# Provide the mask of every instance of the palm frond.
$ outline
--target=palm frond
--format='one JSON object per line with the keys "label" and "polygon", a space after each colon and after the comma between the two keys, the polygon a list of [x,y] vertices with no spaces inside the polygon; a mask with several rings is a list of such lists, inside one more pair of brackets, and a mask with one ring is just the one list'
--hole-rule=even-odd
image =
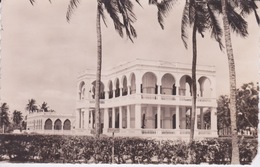
{"label": "palm frond", "polygon": [[241,15],[240,16],[228,2],[227,4],[227,16],[229,23],[230,26],[234,32],[235,32],[242,37],[247,37],[248,33],[247,28],[247,23]]}
{"label": "palm frond", "polygon": [[181,25],[181,38],[183,42],[186,49],[188,48],[187,42],[188,36],[187,27],[189,23],[189,4],[187,1],[183,10]]}
{"label": "palm frond", "polygon": [[[35,1],[36,0],[29,0],[32,5],[34,5]],[[51,0],[48,1],[51,3]],[[1,1],[0,0],[0,2],[1,2]]]}
{"label": "palm frond", "polygon": [[121,15],[122,15],[124,28],[126,32],[127,37],[133,42],[133,41],[132,37],[136,37],[137,36],[136,31],[132,25],[136,20],[136,17],[134,13],[133,12],[133,5],[131,1],[129,0],[117,0],[117,3],[118,9]]}
{"label": "palm frond", "polygon": [[66,17],[67,21],[70,21],[71,16],[73,13],[75,9],[76,8],[77,8],[80,2],[80,0],[70,0],[67,10]]}
{"label": "palm frond", "polygon": [[35,1],[36,0],[29,0],[32,5],[34,5]]}
{"label": "palm frond", "polygon": [[168,17],[167,16],[170,12],[174,4],[175,1],[176,3],[176,0],[163,0],[160,2],[157,1],[159,0],[149,0],[149,4],[154,5],[156,5],[158,10],[157,12],[157,16],[158,22],[163,30],[164,28],[164,18]]}
{"label": "palm frond", "polygon": [[256,4],[255,0],[241,0],[240,4],[239,6],[241,10],[240,14],[244,17],[247,15],[252,14],[250,13],[254,13],[255,15],[256,20],[258,24],[259,25],[260,25],[260,21],[259,16],[257,12],[258,6]]}
{"label": "palm frond", "polygon": [[142,7],[142,6],[139,0],[136,0],[136,3]]}
{"label": "palm frond", "polygon": [[213,11],[219,13],[219,14],[222,13],[222,5],[220,0],[208,0],[207,3]]}
{"label": "palm frond", "polygon": [[119,9],[118,11],[117,3],[116,1],[110,0],[101,0],[104,5],[104,7],[108,13],[110,17],[113,21],[115,30],[116,30],[121,37],[123,37],[123,24],[122,24],[118,15]]}
{"label": "palm frond", "polygon": [[223,34],[219,21],[218,22],[217,18],[211,8],[209,4],[207,4],[207,7],[209,19],[209,25],[211,29],[211,38],[215,38],[215,39],[219,44],[220,50],[223,50],[224,47],[222,43],[221,39],[223,35]]}
{"label": "palm frond", "polygon": [[104,12],[103,6],[100,2],[98,5],[98,11],[103,21],[103,22],[107,28],[105,13]]}
{"label": "palm frond", "polygon": [[198,32],[202,35],[200,36],[204,37],[204,34],[203,34],[208,27],[209,29],[209,18],[208,20],[209,16],[207,15],[209,15],[206,9],[206,5],[203,3],[199,4],[199,3],[195,5],[195,11],[196,23],[195,27],[196,25]]}

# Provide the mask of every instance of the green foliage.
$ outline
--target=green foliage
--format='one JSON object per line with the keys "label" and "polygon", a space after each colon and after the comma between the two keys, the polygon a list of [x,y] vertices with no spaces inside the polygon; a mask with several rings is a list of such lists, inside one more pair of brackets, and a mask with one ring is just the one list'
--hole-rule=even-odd
{"label": "green foliage", "polygon": [[[189,144],[183,141],[179,141],[165,140],[159,141],[151,139],[135,138],[124,138],[120,137],[116,138],[106,137],[101,137],[98,139],[87,136],[69,136],[47,135],[26,135],[0,134],[0,161],[4,159],[4,157],[8,156],[10,161],[19,162],[55,163],[112,163],[112,149],[114,145],[114,162],[118,164],[123,164],[127,163],[136,164],[185,164],[189,163],[188,158]],[[195,141],[194,140],[191,146],[192,158],[192,163],[197,164],[203,163],[205,162],[211,164],[230,164],[231,158],[231,139],[205,139],[207,140]],[[239,143],[240,153],[240,160],[241,164],[250,164],[257,153],[257,147],[258,143],[256,139],[240,139]],[[96,154],[93,149],[97,148]]]}
{"label": "green foliage", "polygon": [[[247,127],[251,127],[255,129],[255,133],[257,132],[257,128],[259,120],[258,119],[258,115],[259,109],[258,111],[259,95],[258,97],[259,90],[255,87],[253,83],[246,83],[248,84],[243,84],[240,89],[237,89],[237,94],[236,98],[237,102],[237,124],[238,130],[241,129],[246,129]],[[218,129],[222,129],[226,127],[230,127],[230,114],[229,103],[229,99],[227,95],[223,95],[219,97],[218,102],[217,112],[218,114]]]}
{"label": "green foliage", "polygon": [[13,114],[13,118],[12,118],[14,126],[19,127],[23,119],[23,117],[21,111],[14,110]]}

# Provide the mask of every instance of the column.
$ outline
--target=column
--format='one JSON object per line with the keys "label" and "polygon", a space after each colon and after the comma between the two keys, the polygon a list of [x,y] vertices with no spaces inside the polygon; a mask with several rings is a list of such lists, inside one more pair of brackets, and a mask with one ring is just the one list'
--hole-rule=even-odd
{"label": "column", "polygon": [[119,129],[122,129],[122,106],[120,106],[119,109]]}
{"label": "column", "polygon": [[179,114],[180,116],[179,106],[176,106],[176,129],[179,130],[180,128],[180,117]]}
{"label": "column", "polygon": [[179,93],[180,85],[176,85],[178,84],[174,85],[176,86],[176,96],[179,96]]}
{"label": "column", "polygon": [[41,118],[41,127],[42,125],[41,129],[44,130],[45,121],[47,120],[43,121]]}
{"label": "column", "polygon": [[123,94],[123,88],[121,87],[119,88],[120,92],[119,96],[122,96]]}
{"label": "column", "polygon": [[161,86],[160,84],[157,84],[157,91],[160,96],[161,92],[161,88],[160,90]]}
{"label": "column", "polygon": [[217,121],[216,108],[211,108],[211,130],[217,131]]}
{"label": "column", "polygon": [[116,91],[117,90],[113,89],[113,94],[112,98],[115,98],[116,96],[115,97],[116,93]]}
{"label": "column", "polygon": [[140,94],[141,92],[141,79],[139,79],[139,76],[136,76],[136,94]]}
{"label": "column", "polygon": [[130,105],[127,105],[127,128],[130,129],[130,120],[131,122],[130,113]]}
{"label": "column", "polygon": [[105,99],[109,99],[109,91],[105,91]]}
{"label": "column", "polygon": [[159,96],[156,97],[159,99],[161,99],[161,93],[162,95],[161,90],[161,85],[159,83],[157,86],[157,91]]}
{"label": "column", "polygon": [[141,129],[141,104],[136,104],[135,107],[135,129]]}
{"label": "column", "polygon": [[157,129],[161,129],[161,107],[159,104],[157,107]]}
{"label": "column", "polygon": [[115,128],[115,107],[113,107],[112,110],[112,128]]}
{"label": "column", "polygon": [[129,84],[127,87],[127,95],[130,95],[131,93],[131,86]]}
{"label": "column", "polygon": [[109,113],[109,108],[104,108],[104,133],[106,133],[109,126],[109,116],[108,111]]}

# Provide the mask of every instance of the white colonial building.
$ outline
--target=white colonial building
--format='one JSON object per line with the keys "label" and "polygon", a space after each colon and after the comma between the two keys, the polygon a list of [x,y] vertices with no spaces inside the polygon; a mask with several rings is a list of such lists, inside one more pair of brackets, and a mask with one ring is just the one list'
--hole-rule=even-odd
{"label": "white colonial building", "polygon": [[[108,70],[102,70],[102,77],[100,98],[102,134],[111,135],[114,131],[116,136],[126,136],[176,138],[188,138],[190,133],[190,129],[191,94],[191,65],[187,64],[171,62],[142,60],[138,59],[137,60],[120,65]],[[216,99],[215,70],[214,66],[203,66],[197,65],[197,87],[198,91],[197,98],[197,113],[195,131],[195,138],[217,137],[217,120],[216,111],[217,103]],[[77,87],[78,97],[76,108],[76,117],[75,130],[79,133],[90,134],[94,127],[95,91],[95,85],[96,71],[88,69],[79,75]]]}
{"label": "white colonial building", "polygon": [[55,112],[35,112],[27,115],[27,126],[26,131],[29,133],[49,134],[65,134],[67,135],[74,134],[74,128],[75,118],[74,114],[67,114]]}

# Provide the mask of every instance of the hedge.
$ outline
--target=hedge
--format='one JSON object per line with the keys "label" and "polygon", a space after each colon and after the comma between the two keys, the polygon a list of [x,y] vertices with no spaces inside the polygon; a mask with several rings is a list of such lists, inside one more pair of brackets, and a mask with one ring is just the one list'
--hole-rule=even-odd
{"label": "hedge", "polygon": [[[188,156],[189,146],[186,142],[177,140],[177,141],[166,140],[160,141],[151,139],[119,137],[114,138],[108,137],[102,137],[96,140],[95,138],[88,136],[72,136],[50,135],[28,135],[0,134],[0,162],[7,159],[11,162],[24,162],[47,163],[111,163],[113,162],[119,164],[129,163],[136,164],[149,164],[153,163],[158,164],[188,164]],[[231,158],[231,139],[224,139],[217,138],[213,139],[207,139],[199,141],[194,141],[191,146],[192,156],[192,163],[197,164],[203,163],[216,164],[230,164]],[[257,139],[239,139],[240,160],[241,164],[250,164],[257,153]],[[112,161],[112,154],[113,144],[114,146],[114,161]]]}

